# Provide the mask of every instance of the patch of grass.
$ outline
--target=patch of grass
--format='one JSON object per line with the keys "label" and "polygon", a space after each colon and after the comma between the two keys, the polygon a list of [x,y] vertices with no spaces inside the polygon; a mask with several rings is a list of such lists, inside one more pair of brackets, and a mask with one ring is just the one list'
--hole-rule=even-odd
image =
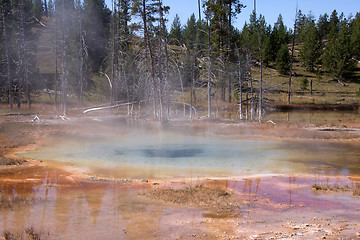
{"label": "patch of grass", "polygon": [[12,232],[8,230],[5,231],[0,237],[1,240],[41,240],[41,234],[35,231],[33,227],[29,227],[24,230],[25,236],[22,233]]}
{"label": "patch of grass", "polygon": [[35,202],[35,199],[31,197],[21,197],[17,196],[13,197],[5,197],[0,195],[0,210],[5,210],[9,209],[13,210],[14,208],[32,204],[36,203]]}
{"label": "patch of grass", "polygon": [[5,166],[16,165],[20,165],[28,161],[21,159],[13,159],[0,156],[0,166]]}
{"label": "patch of grass", "polygon": [[31,227],[26,229],[25,228],[25,232],[30,239],[33,240],[39,240],[41,239],[40,234],[41,233],[36,232],[33,227]]}
{"label": "patch of grass", "polygon": [[360,184],[356,184],[355,186],[351,186],[347,185],[341,186],[337,184],[331,184],[325,183],[327,184],[314,184],[312,187],[313,190],[317,191],[336,192],[346,192],[351,193],[355,196],[360,196]]}
{"label": "patch of grass", "polygon": [[7,230],[7,231],[4,232],[1,239],[4,240],[21,240],[22,238],[23,237],[19,235],[19,234],[11,232]]}
{"label": "patch of grass", "polygon": [[201,207],[208,208],[216,212],[232,212],[239,206],[231,199],[232,193],[219,188],[212,188],[201,185],[198,185],[194,187],[188,187],[180,189],[174,189],[170,188],[162,189],[157,189],[145,192],[142,195],[149,198],[162,201],[167,203],[171,203],[181,205],[199,206]]}

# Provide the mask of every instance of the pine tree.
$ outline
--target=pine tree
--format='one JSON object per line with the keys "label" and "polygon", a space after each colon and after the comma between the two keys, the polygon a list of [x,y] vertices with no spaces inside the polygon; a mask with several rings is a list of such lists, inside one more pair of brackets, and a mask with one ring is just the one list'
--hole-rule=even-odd
{"label": "pine tree", "polygon": [[320,39],[325,40],[323,39],[327,39],[328,33],[329,35],[330,27],[330,23],[328,18],[329,18],[327,14],[325,13],[324,15],[320,15],[320,16],[317,23],[317,28],[319,33]]}
{"label": "pine tree", "polygon": [[43,4],[41,0],[33,0],[32,11],[33,16],[39,20],[41,20],[42,14],[43,16],[44,8]]}
{"label": "pine tree", "polygon": [[301,10],[298,10],[296,18],[296,24],[295,29],[296,27],[295,35],[295,39],[297,43],[298,43],[302,42],[302,38],[304,34],[304,30],[306,25],[306,21],[307,21],[306,15],[303,14]]}
{"label": "pine tree", "polygon": [[204,2],[205,9],[205,13],[208,17],[211,26],[212,36],[211,40],[214,44],[213,48],[214,52],[219,63],[219,74],[218,81],[222,89],[221,94],[221,98],[225,101],[225,89],[227,84],[228,94],[228,102],[231,102],[232,92],[232,80],[230,74],[229,67],[231,59],[231,54],[236,55],[231,51],[234,47],[231,41],[232,36],[233,32],[232,22],[235,17],[239,14],[244,6],[239,0],[208,0]]}
{"label": "pine tree", "polygon": [[322,44],[321,40],[320,35],[317,29],[314,21],[310,21],[312,22],[308,22],[305,28],[304,32],[303,43],[300,52],[301,59],[305,68],[309,71],[314,72],[316,66],[319,62],[322,52]]}
{"label": "pine tree", "polygon": [[329,33],[331,30],[337,32],[339,31],[339,25],[341,18],[340,20],[338,14],[336,10],[333,10],[333,11],[330,16],[329,27],[330,28]]}
{"label": "pine tree", "polygon": [[[147,78],[149,78],[151,85],[149,92],[152,96],[154,115],[157,118],[161,121],[166,121],[170,110],[170,97],[167,93],[170,86],[168,79],[169,73],[169,61],[167,49],[167,41],[165,21],[165,15],[169,9],[169,7],[163,5],[161,0],[138,0],[133,1],[132,10],[134,14],[140,17],[141,21],[138,26],[142,31],[145,50],[143,57]],[[165,105],[169,106],[168,107],[165,113]]]}
{"label": "pine tree", "polygon": [[177,13],[176,15],[171,26],[169,37],[169,41],[174,44],[177,45],[181,45],[183,42],[183,34],[181,26],[180,18],[179,17]]}
{"label": "pine tree", "polygon": [[284,75],[287,74],[288,74],[290,67],[290,57],[289,50],[287,44],[283,44],[280,48],[276,58],[276,68],[279,73]]}
{"label": "pine tree", "polygon": [[344,74],[352,70],[354,66],[353,52],[351,50],[350,28],[349,27],[348,21],[341,16],[340,18],[333,17],[333,21],[331,21],[331,28],[322,61],[325,68],[331,72],[337,78],[342,79],[344,78]]}
{"label": "pine tree", "polygon": [[360,60],[360,13],[357,13],[355,18],[352,20],[351,27],[351,45],[352,51],[355,57],[359,62]]}
{"label": "pine tree", "polygon": [[110,10],[106,6],[104,0],[84,0],[83,4],[84,12],[84,22],[83,27],[86,34],[85,37],[86,46],[87,46],[90,63],[90,68],[92,72],[98,72],[101,66],[104,62],[106,55],[106,48],[108,40],[109,34],[109,27],[111,16]]}
{"label": "pine tree", "polygon": [[[290,37],[288,31],[283,22],[283,19],[281,14],[279,14],[277,21],[274,25],[274,26],[269,39],[269,45],[268,49],[269,53],[266,55],[271,54],[268,58],[272,61],[276,60],[277,52],[278,54],[279,50],[283,44],[285,44],[289,43]],[[263,61],[267,62],[267,58],[265,56]]]}

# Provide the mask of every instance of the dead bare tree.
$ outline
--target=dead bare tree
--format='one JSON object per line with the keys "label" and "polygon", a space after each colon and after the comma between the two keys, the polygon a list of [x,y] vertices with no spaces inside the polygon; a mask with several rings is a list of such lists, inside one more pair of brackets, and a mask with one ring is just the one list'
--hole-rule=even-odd
{"label": "dead bare tree", "polygon": [[17,80],[17,84],[16,88],[17,92],[17,107],[20,108],[21,106],[22,90],[24,81],[25,73],[25,68],[24,70],[25,65],[24,60],[25,62],[25,41],[23,32],[25,31],[25,14],[24,12],[25,4],[23,0],[20,0],[15,7],[16,14],[17,18],[16,22],[17,22],[16,34],[17,50],[16,48],[17,56],[17,62],[16,66],[17,70],[16,69]]}
{"label": "dead bare tree", "polygon": [[60,15],[59,13],[61,30],[61,78],[62,100],[62,107],[64,115],[66,115],[67,111],[67,98],[68,76],[68,51],[67,47],[68,41],[68,23],[66,20],[66,5],[65,0],[62,0],[61,5],[59,3],[60,9]]}
{"label": "dead bare tree", "polygon": [[[163,109],[162,111],[162,121],[168,121],[170,116],[170,109],[171,97],[169,92],[170,88],[170,84],[168,79],[169,75],[169,61],[168,46],[166,29],[164,17],[164,13],[167,13],[169,8],[166,6],[164,6],[162,0],[158,0],[159,23],[160,39],[160,54],[159,52],[160,58],[159,65],[160,67],[159,71],[160,81],[160,98],[162,103],[166,100],[167,110],[165,115]],[[162,110],[164,107],[162,105]]]}
{"label": "dead bare tree", "polygon": [[59,18],[55,19],[55,37],[54,42],[55,48],[54,46],[55,60],[55,74],[54,78],[55,92],[54,104],[56,109],[58,106],[58,75],[59,77],[58,70],[58,19]]}
{"label": "dead bare tree", "polygon": [[77,6],[78,10],[78,14],[79,38],[80,48],[78,52],[79,65],[79,92],[80,104],[83,105],[84,103],[84,69],[85,59],[84,55],[88,54],[87,53],[85,42],[83,26],[83,13],[82,9],[81,2],[82,1],[78,0]]}
{"label": "dead bare tree", "polygon": [[1,7],[2,11],[2,15],[3,25],[2,23],[3,29],[4,41],[5,45],[6,65],[7,71],[8,85],[10,111],[13,107],[13,81],[11,72],[10,57],[10,50],[8,34],[7,27],[7,17],[5,11],[5,3],[6,2],[2,1],[2,5]]}
{"label": "dead bare tree", "polygon": [[293,35],[291,52],[290,65],[289,81],[288,84],[288,99],[287,104],[290,104],[291,100],[291,86],[292,82],[293,68],[294,52],[295,40],[297,24],[298,14],[298,7],[296,7],[296,12],[295,17],[294,28]]}
{"label": "dead bare tree", "polygon": [[239,117],[241,121],[243,118],[243,106],[242,102],[243,96],[242,90],[243,91],[242,87],[243,83],[242,73],[243,73],[242,69],[241,58],[242,58],[241,53],[239,48],[237,46],[238,63],[238,75],[239,93]]}
{"label": "dead bare tree", "polygon": [[208,79],[207,86],[208,104],[208,118],[210,118],[212,117],[211,104],[211,50],[212,52],[211,43],[211,22],[209,18],[209,16],[207,16],[208,28]]}

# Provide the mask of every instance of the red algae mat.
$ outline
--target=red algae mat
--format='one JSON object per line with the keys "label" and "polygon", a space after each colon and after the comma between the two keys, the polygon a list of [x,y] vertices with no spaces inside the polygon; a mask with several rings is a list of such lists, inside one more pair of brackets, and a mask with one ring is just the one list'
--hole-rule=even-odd
{"label": "red algae mat", "polygon": [[[360,199],[347,193],[331,193],[317,192],[311,189],[314,183],[327,183],[343,185],[359,184],[358,178],[354,180],[344,177],[300,176],[274,176],[237,179],[173,179],[144,182],[139,181],[125,182],[94,182],[57,168],[46,166],[34,166],[25,168],[16,167],[0,174],[1,197],[13,201],[11,207],[0,210],[0,227],[2,231],[8,230],[19,232],[31,226],[42,235],[42,239],[155,239],[255,239],[287,238],[292,239],[317,239],[325,237],[329,239],[348,238],[355,238],[360,229],[359,221],[360,207]],[[141,193],[153,188],[181,188],[200,184],[211,187],[220,187],[234,194],[238,207],[231,216],[215,217],[208,212],[212,209],[204,209],[200,207],[178,205],[155,201],[141,197]],[[29,204],[18,203],[16,198],[32,199]]]}

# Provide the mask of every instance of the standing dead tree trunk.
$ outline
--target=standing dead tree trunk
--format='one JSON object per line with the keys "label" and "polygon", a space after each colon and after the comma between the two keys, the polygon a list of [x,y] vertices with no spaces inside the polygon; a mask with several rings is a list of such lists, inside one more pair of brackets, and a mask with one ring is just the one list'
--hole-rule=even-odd
{"label": "standing dead tree trunk", "polygon": [[[112,82],[114,83],[115,82],[115,78],[116,64],[115,62],[117,58],[116,53],[116,34],[117,36],[116,27],[116,23],[117,13],[114,1],[112,0],[112,35],[113,33],[112,40],[112,59],[111,78]],[[110,94],[110,105],[113,106],[114,104],[114,88],[112,88]],[[113,85],[115,84],[111,84]]]}
{"label": "standing dead tree trunk", "polygon": [[290,64],[290,69],[288,85],[288,95],[287,104],[290,104],[291,100],[291,86],[292,82],[293,68],[294,52],[295,40],[297,24],[298,11],[297,7],[296,10],[294,26],[293,36],[292,43],[291,53]]}
{"label": "standing dead tree trunk", "polygon": [[80,44],[79,55],[79,62],[80,66],[79,71],[79,92],[80,104],[83,105],[84,103],[84,58],[84,54],[86,54],[86,50],[85,39],[83,29],[83,17],[81,4],[80,0],[78,2],[78,6],[79,28],[79,40]]}
{"label": "standing dead tree trunk", "polygon": [[232,83],[231,74],[228,68],[228,64],[230,61],[231,43],[231,39],[232,21],[232,5],[231,1],[229,1],[228,6],[228,21],[227,28],[228,32],[227,37],[227,56],[225,64],[225,69],[228,79],[228,102],[231,103],[232,99]]}
{"label": "standing dead tree trunk", "polygon": [[156,119],[157,115],[157,91],[158,89],[155,77],[155,68],[154,57],[152,48],[150,38],[148,31],[147,21],[147,13],[146,0],[142,0],[142,6],[141,14],[143,25],[144,37],[144,41],[146,48],[146,58],[147,58],[149,54],[151,77],[152,84],[153,104],[153,110],[154,116]]}
{"label": "standing dead tree trunk", "polygon": [[25,41],[23,32],[25,31],[24,26],[25,28],[25,14],[24,12],[25,4],[23,0],[20,0],[15,7],[16,8],[17,18],[16,38],[17,46],[17,79],[16,93],[17,97],[17,108],[21,108],[22,89],[25,78],[25,64],[24,62],[26,57],[25,54]]}
{"label": "standing dead tree trunk", "polygon": [[198,8],[199,18],[200,23],[201,21],[201,0],[198,0]]}
{"label": "standing dead tree trunk", "polygon": [[30,80],[29,76],[30,70],[28,58],[29,58],[29,53],[27,40],[26,27],[26,16],[25,9],[26,5],[25,0],[19,0],[15,6],[16,12],[16,32],[17,54],[17,104],[19,109],[21,106],[21,102],[22,98],[23,90],[25,90],[25,97],[27,102],[27,106],[29,109],[31,105],[30,92]]}
{"label": "standing dead tree trunk", "polygon": [[164,12],[167,12],[168,7],[164,6],[162,0],[159,0],[158,3],[159,12],[160,34],[161,41],[160,41],[162,45],[160,49],[164,50],[159,52],[161,56],[163,57],[159,58],[164,60],[159,62],[159,66],[163,64],[163,71],[159,73],[161,77],[162,81],[160,88],[162,89],[162,93],[160,97],[163,99],[165,98],[166,100],[166,106],[167,108],[166,115],[163,114],[163,118],[162,121],[168,121],[170,117],[170,105],[171,101],[170,96],[170,85],[168,77],[169,77],[169,63],[168,46],[166,29],[164,17]]}
{"label": "standing dead tree trunk", "polygon": [[243,92],[242,86],[243,82],[242,81],[242,72],[241,59],[241,55],[240,50],[241,49],[237,48],[238,60],[238,75],[239,93],[239,117],[241,121],[243,118],[243,106],[242,102],[243,96],[242,90]]}
{"label": "standing dead tree trunk", "polygon": [[6,63],[7,71],[9,97],[9,102],[10,110],[14,109],[13,108],[13,81],[11,71],[10,59],[9,40],[7,30],[7,17],[5,13],[5,4],[3,0],[2,3],[2,18],[3,22],[2,27],[3,25],[3,31],[5,46]]}
{"label": "standing dead tree trunk", "polygon": [[193,109],[192,109],[194,104],[195,90],[195,74],[196,60],[196,56],[194,52],[192,50],[191,55],[192,62],[191,67],[191,78],[190,95],[190,116],[191,120],[193,116]]}
{"label": "standing dead tree trunk", "polygon": [[[254,119],[254,94],[253,85],[252,72],[250,67],[249,73],[250,89],[250,121],[253,121]],[[250,66],[251,63],[251,59],[249,55],[251,54],[246,55],[248,56],[247,61]]]}
{"label": "standing dead tree trunk", "polygon": [[[262,121],[262,117],[263,107],[262,109],[263,95],[262,97],[263,91],[262,87],[263,83],[263,66],[262,49],[263,51],[262,44],[262,38],[260,30],[260,21],[259,23],[257,19],[258,24],[257,22],[258,43],[260,45],[258,46],[259,50],[260,68],[260,72],[259,89],[258,108],[258,119],[260,123]],[[256,13],[256,0],[254,0],[254,10],[255,18],[257,18]]]}
{"label": "standing dead tree trunk", "polygon": [[59,77],[58,70],[58,19],[55,18],[55,37],[54,41],[55,49],[54,47],[55,57],[55,74],[54,78],[55,82],[55,96],[54,103],[56,109],[58,105],[58,75]]}
{"label": "standing dead tree trunk", "polygon": [[67,86],[68,68],[67,63],[68,65],[67,52],[67,26],[68,28],[65,18],[65,0],[62,0],[61,19],[61,72],[62,70],[61,76],[61,80],[62,98],[63,104],[62,102],[63,112],[65,116],[67,112]]}
{"label": "standing dead tree trunk", "polygon": [[212,117],[211,106],[211,28],[210,27],[211,23],[209,19],[208,21],[208,81],[207,85],[208,91],[208,118],[210,118]]}
{"label": "standing dead tree trunk", "polygon": [[260,74],[259,91],[259,101],[258,105],[259,107],[258,112],[259,122],[263,121],[262,120],[262,115],[263,109],[262,105],[263,99],[263,66],[262,53],[262,49],[260,37],[259,35],[259,40],[260,62]]}

